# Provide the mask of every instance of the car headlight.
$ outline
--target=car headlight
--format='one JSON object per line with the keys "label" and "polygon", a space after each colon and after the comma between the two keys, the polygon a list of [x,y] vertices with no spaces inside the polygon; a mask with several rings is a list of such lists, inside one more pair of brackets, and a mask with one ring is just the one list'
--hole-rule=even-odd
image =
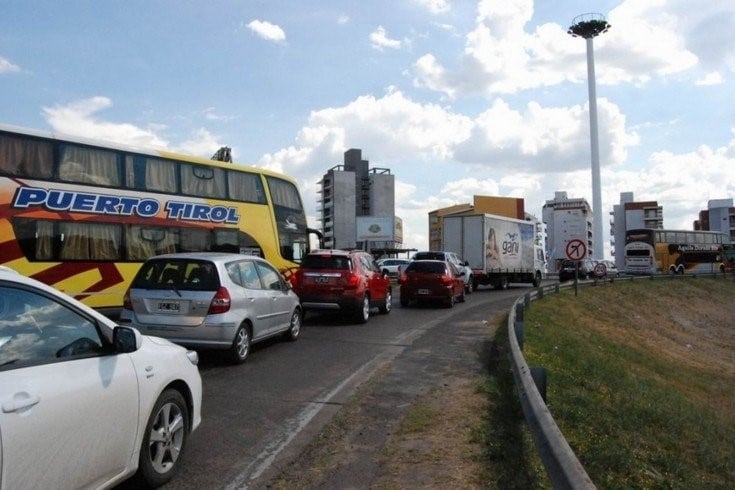
{"label": "car headlight", "polygon": [[191,350],[187,350],[186,355],[190,362],[194,365],[198,365],[199,359],[198,353],[195,351]]}

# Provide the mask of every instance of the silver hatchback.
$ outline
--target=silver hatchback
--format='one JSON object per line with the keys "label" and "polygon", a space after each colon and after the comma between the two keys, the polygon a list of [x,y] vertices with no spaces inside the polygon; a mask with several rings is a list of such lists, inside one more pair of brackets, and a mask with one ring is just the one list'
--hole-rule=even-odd
{"label": "silver hatchback", "polygon": [[148,259],[139,270],[125,296],[120,323],[131,325],[145,334],[162,337],[178,344],[194,348],[227,349],[234,363],[244,363],[249,353],[251,344],[279,334],[292,341],[298,338],[301,327],[302,313],[298,297],[274,266],[265,260],[257,257],[230,253],[199,252],[160,255]]}

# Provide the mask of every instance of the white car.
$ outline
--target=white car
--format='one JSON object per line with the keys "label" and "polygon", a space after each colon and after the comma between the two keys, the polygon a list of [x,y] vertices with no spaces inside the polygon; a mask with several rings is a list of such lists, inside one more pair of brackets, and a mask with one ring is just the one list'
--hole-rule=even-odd
{"label": "white car", "polygon": [[1,488],[97,488],[113,486],[135,474],[141,486],[159,486],[170,480],[176,472],[190,433],[200,425],[202,388],[197,354],[162,339],[144,336],[133,328],[120,326],[81,303],[52,288],[0,266],[0,444]]}
{"label": "white car", "polygon": [[399,277],[401,271],[411,262],[409,259],[391,258],[377,259],[377,263],[383,273],[388,275],[393,278]]}

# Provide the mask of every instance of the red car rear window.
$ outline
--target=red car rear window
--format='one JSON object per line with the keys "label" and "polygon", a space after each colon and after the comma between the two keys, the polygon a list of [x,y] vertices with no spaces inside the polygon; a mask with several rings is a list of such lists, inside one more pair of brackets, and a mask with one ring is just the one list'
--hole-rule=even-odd
{"label": "red car rear window", "polygon": [[330,269],[347,270],[351,269],[349,257],[340,256],[322,255],[307,255],[302,262],[301,267],[307,269]]}

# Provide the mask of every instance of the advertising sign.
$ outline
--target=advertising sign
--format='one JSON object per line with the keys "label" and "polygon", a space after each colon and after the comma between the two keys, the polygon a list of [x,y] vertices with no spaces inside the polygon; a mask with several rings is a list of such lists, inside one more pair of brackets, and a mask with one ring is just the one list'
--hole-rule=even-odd
{"label": "advertising sign", "polygon": [[395,227],[393,217],[385,217],[357,216],[356,223],[357,241],[395,241]]}

